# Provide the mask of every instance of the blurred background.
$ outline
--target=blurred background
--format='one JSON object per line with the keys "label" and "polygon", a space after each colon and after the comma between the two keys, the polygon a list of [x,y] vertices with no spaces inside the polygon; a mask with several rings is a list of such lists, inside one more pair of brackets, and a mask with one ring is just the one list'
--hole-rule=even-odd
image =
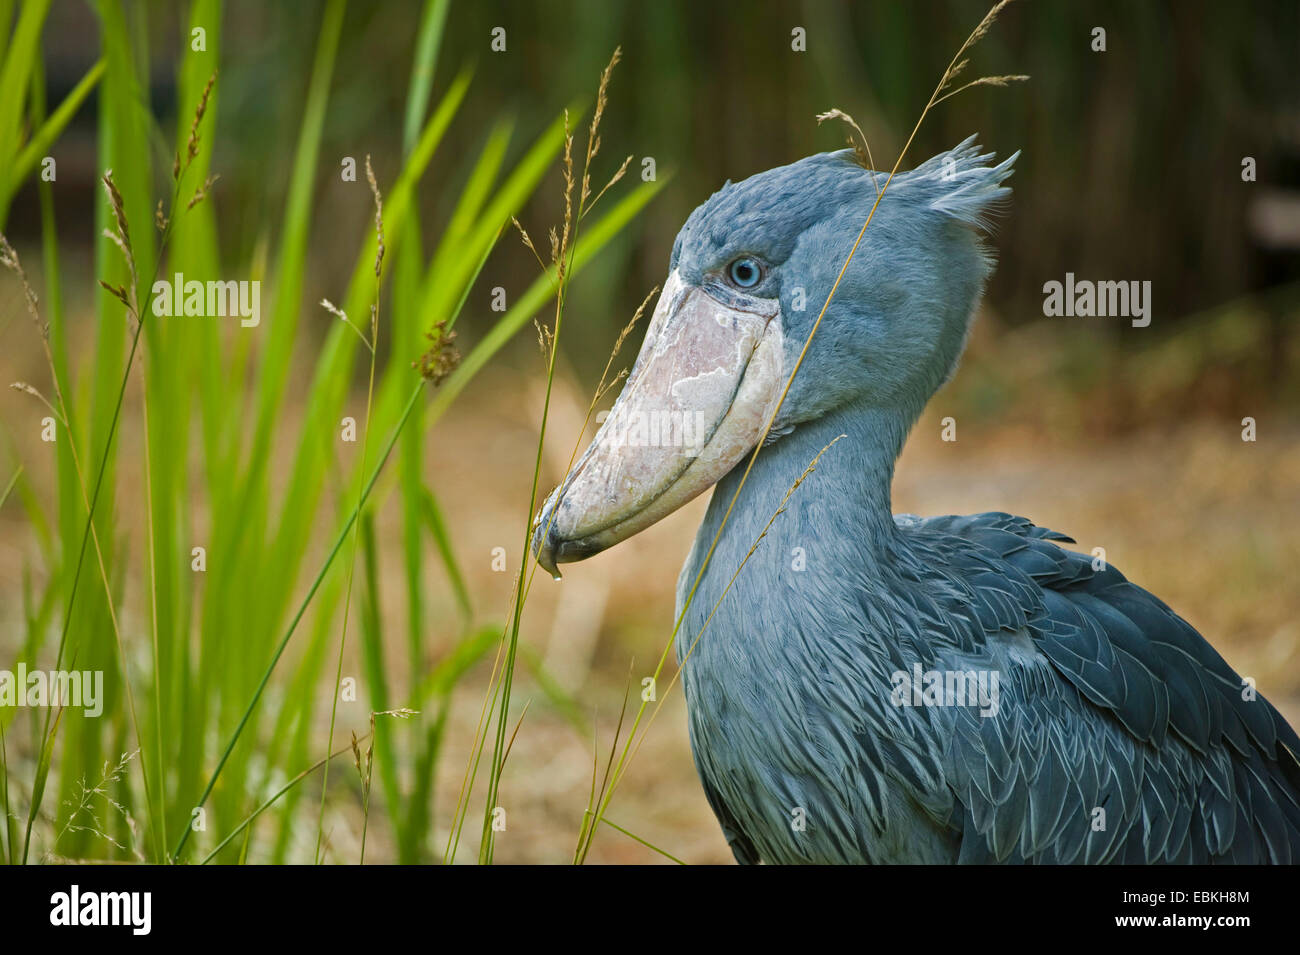
{"label": "blurred background", "polygon": [[[858,119],[878,164],[888,170],[951,56],[988,7],[978,0],[701,2],[150,4],[62,1],[0,5],[10,71],[27,16],[38,39],[9,160],[104,57],[107,66],[44,152],[57,159],[57,181],[41,185],[38,168],[4,187],[0,221],[56,325],[70,396],[89,410],[114,397],[128,328],[94,283],[110,268],[99,174],[115,159],[133,182],[133,234],[146,235],[206,77],[218,71],[199,164],[217,175],[197,226],[176,232],[188,277],[267,278],[262,327],[142,338],[142,352],[174,417],[154,438],[182,442],[165,507],[145,496],[141,383],[127,388],[104,531],[125,654],[105,624],[104,592],[81,599],[83,639],[120,680],[123,660],[156,721],[155,781],[167,797],[154,822],[172,844],[350,504],[361,465],[354,447],[307,447],[313,420],[335,429],[324,393],[362,420],[369,357],[316,301],[369,301],[347,277],[363,273],[374,210],[364,180],[342,181],[340,160],[370,155],[387,198],[410,168],[420,130],[466,77],[431,162],[413,181],[405,221],[388,230],[393,334],[380,330],[378,354],[394,404],[429,329],[465,293],[456,346],[466,355],[504,329],[492,289],[522,312],[433,416],[421,442],[400,447],[401,490],[369,507],[342,673],[358,676],[360,704],[340,708],[334,746],[369,730],[369,711],[406,705],[422,711],[379,746],[371,809],[350,753],[335,761],[322,815],[327,861],[355,861],[369,811],[367,861],[442,860],[496,649],[517,573],[547,372],[530,318],[549,315],[533,255],[504,224],[512,212],[538,242],[565,215],[554,123],[571,106],[581,149],[600,70],[619,46],[593,181],[603,183],[627,154],[633,165],[611,196],[644,194],[573,280],[560,340],[540,492],[561,478],[617,333],[665,272],[673,238],[690,211],[724,183],[845,143],[846,128],[814,117],[835,106]],[[1070,534],[1175,607],[1295,722],[1300,716],[1300,543],[1300,378],[1300,7],[1291,2],[1074,3],[1036,0],[1011,5],[975,50],[965,75],[1030,74],[1028,83],[965,91],[931,113],[902,166],[907,169],[973,133],[996,154],[1023,151],[993,241],[1000,259],[962,367],[921,420],[898,467],[894,510],[924,513],[1007,510]],[[705,504],[703,499],[632,540],[529,591],[516,701],[533,700],[511,750],[500,796],[511,820],[495,844],[500,862],[568,862],[591,787],[593,756],[607,757],[628,678],[651,671],[671,633],[675,579]],[[0,485],[22,470],[0,512],[0,666],[55,660],[84,508],[39,432],[40,408],[28,394],[3,393]],[[347,575],[346,549],[269,687],[284,710],[261,713],[215,798],[218,824],[195,840],[207,849],[281,785],[325,754]],[[136,747],[128,708],[118,699],[104,723],[60,738],[36,831],[47,858],[152,857],[149,798],[131,768],[107,785],[128,812],[84,798],[77,780]],[[730,860],[691,767],[679,693],[673,690],[610,809],[611,820],[688,863]],[[179,572],[164,637],[175,649],[151,656],[150,541],[167,534],[182,566],[196,535],[241,521],[273,528],[313,454],[323,477],[295,527],[225,551],[239,566],[223,589],[192,593]],[[310,861],[321,799],[317,772],[250,826],[238,859]],[[1153,321],[1043,317],[1043,284],[1077,278],[1151,281]],[[30,382],[53,400],[40,340],[25,317],[21,285],[0,275],[0,378]],[[14,818],[25,823],[42,741],[30,714],[2,713]],[[610,828],[595,839],[591,861],[665,862],[662,855]],[[502,207],[465,197],[507,186],[549,141],[535,177]],[[484,223],[482,272],[458,264],[450,250]],[[286,234],[302,221],[300,277],[286,282]],[[473,857],[482,795],[476,792],[460,857]],[[82,468],[98,460],[104,434],[85,429]],[[265,399],[269,351],[283,361],[283,383]],[[273,568],[280,594],[240,597]],[[246,468],[260,490],[251,504],[234,492]],[[420,74],[431,90],[430,109],[411,111]],[[940,441],[940,417],[957,419],[958,441]],[[191,47],[196,24],[207,30],[203,59]],[[240,662],[221,656],[238,628]],[[400,257],[410,254],[411,290],[404,293]],[[639,331],[613,365],[631,365]],[[200,693],[205,713],[187,712],[186,694]],[[1245,417],[1256,421],[1257,441],[1241,440]],[[279,356],[274,323],[291,330]],[[313,95],[324,96],[310,140]],[[372,432],[371,466],[386,431]]]}

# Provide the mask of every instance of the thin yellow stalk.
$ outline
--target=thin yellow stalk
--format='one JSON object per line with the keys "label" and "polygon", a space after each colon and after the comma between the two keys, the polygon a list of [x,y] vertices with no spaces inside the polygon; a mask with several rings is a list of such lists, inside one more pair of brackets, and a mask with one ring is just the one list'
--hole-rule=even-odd
{"label": "thin yellow stalk", "polygon": [[[618,722],[616,726],[605,771],[602,777],[600,790],[589,802],[589,809],[584,815],[584,827],[575,850],[575,862],[580,856],[585,854],[585,847],[593,836],[595,824],[600,819],[590,811],[590,806],[601,804],[610,785],[612,769],[626,715],[628,699],[630,695],[633,677],[632,665],[629,666],[628,680]],[[593,769],[593,794],[595,789],[595,773]]]}
{"label": "thin yellow stalk", "polygon": [[569,132],[567,110],[565,116],[566,132],[562,167],[565,182],[563,231],[559,236],[551,229],[552,257],[556,271],[554,327],[551,334],[546,388],[531,490],[525,524],[521,572],[516,581],[514,604],[501,682],[501,698],[480,843],[480,863],[492,862],[494,842],[491,820],[498,792],[504,754],[506,722],[510,703],[519,633],[526,591],[523,567],[529,564],[528,554],[532,531],[532,517],[536,505],[559,339],[562,323],[568,278],[571,274],[576,253],[578,225],[582,220],[590,193],[590,164],[600,149],[599,126],[607,104],[608,87],[613,70],[621,58],[621,48],[616,48],[600,79],[596,105],[587,139],[581,186],[575,217],[573,196],[575,181],[572,153],[573,135]]}
{"label": "thin yellow stalk", "polygon": [[486,741],[486,736],[490,721],[487,716],[496,702],[499,683],[499,668],[503,659],[508,631],[503,630],[489,678],[488,688],[475,732],[474,743],[462,782],[443,860],[444,864],[450,864],[454,861],[464,823],[468,812],[468,799]]}
{"label": "thin yellow stalk", "polygon": [[[201,860],[200,865],[207,864],[217,857],[223,849],[241,833],[247,831],[251,825],[260,815],[286,793],[310,774],[351,749],[351,744],[319,760],[295,776],[259,806],[229,834],[217,844],[215,848]],[[361,737],[356,743],[364,742],[368,737]]]}
{"label": "thin yellow stalk", "polygon": [[636,842],[662,855],[678,865],[687,865],[687,863],[663,849],[638,836],[608,819],[601,819],[602,822]]}

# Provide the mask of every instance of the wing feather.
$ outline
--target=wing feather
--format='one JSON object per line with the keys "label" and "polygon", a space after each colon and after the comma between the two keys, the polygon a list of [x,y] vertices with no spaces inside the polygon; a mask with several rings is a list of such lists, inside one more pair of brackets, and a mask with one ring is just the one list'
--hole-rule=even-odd
{"label": "wing feather", "polygon": [[[963,622],[972,632],[951,635],[953,653],[983,652],[1006,668],[998,717],[988,719],[962,709],[955,717],[945,756],[946,777],[961,805],[952,825],[962,830],[961,861],[1128,862],[1300,862],[1300,737],[1262,696],[1243,694],[1244,682],[1203,637],[1160,600],[1127,580],[1116,568],[1057,545],[1071,539],[1008,514],[991,513],[899,521],[925,565],[938,567],[965,601],[965,613],[936,600],[935,607],[949,630]],[[1037,658],[1009,650],[1026,633]]]}

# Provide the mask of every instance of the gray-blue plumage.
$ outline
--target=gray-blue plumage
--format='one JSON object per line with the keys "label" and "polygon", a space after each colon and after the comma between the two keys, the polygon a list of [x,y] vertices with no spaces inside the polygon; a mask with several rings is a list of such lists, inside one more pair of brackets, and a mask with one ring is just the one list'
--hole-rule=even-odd
{"label": "gray-blue plumage", "polygon": [[[1262,696],[1250,699],[1242,680],[1184,620],[1110,566],[1095,571],[1091,559],[1057,545],[1070,539],[1004,513],[925,519],[891,514],[893,464],[922,407],[954,370],[992,259],[978,237],[1016,157],[995,166],[969,141],[893,180],[846,274],[773,427],[780,438],[760,454],[701,577],[700,568],[745,470],[744,462],[720,481],[679,582],[679,612],[700,577],[678,636],[693,750],[704,787],[737,859],[743,862],[1300,862],[1300,739]],[[870,175],[845,152],[823,154],[728,185],[694,212],[675,241],[671,265],[687,283],[699,283],[741,253],[766,264],[755,294],[780,300],[787,371],[793,364],[886,174]],[[922,671],[997,673],[997,713],[983,716],[977,706],[901,706],[890,692],[918,663]],[[731,586],[727,584],[808,462],[838,435],[844,435],[791,498]]]}

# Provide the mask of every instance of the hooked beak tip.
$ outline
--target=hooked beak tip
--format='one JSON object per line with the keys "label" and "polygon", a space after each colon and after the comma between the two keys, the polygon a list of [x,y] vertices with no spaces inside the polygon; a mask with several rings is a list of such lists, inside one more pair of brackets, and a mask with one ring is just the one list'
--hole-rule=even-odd
{"label": "hooked beak tip", "polygon": [[561,579],[556,560],[561,542],[558,538],[551,515],[551,506],[544,506],[535,519],[531,544],[532,553],[540,566],[555,580]]}
{"label": "hooked beak tip", "polygon": [[534,520],[531,544],[531,550],[539,565],[557,581],[562,579],[558,564],[580,561],[599,553],[609,546],[609,542],[601,541],[598,536],[584,537],[569,537],[559,529],[556,514],[562,499],[561,489],[557,488]]}

